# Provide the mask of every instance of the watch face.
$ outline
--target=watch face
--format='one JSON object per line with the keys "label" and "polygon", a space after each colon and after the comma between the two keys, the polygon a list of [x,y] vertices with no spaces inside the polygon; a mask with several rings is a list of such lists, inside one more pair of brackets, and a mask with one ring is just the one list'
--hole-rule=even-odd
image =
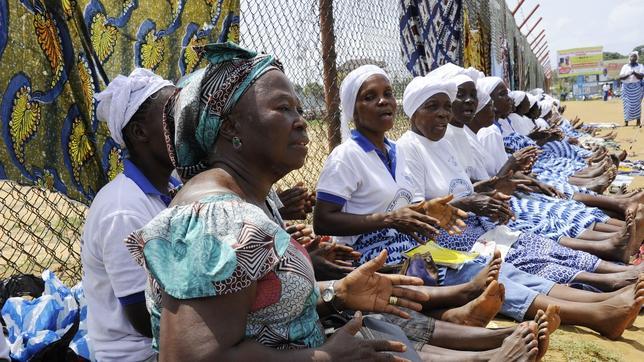
{"label": "watch face", "polygon": [[328,303],[329,302],[333,300],[334,294],[332,290],[328,289],[324,289],[322,293],[322,297],[323,301]]}

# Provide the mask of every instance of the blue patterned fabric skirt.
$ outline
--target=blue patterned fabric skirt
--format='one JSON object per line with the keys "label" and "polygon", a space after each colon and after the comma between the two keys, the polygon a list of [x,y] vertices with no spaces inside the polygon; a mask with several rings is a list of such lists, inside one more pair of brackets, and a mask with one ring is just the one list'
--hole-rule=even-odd
{"label": "blue patterned fabric skirt", "polygon": [[571,159],[582,161],[582,160],[591,156],[592,152],[575,145],[571,145],[571,144],[565,141],[552,141],[544,144],[541,148],[545,152],[555,156]]}
{"label": "blue patterned fabric skirt", "polygon": [[[578,146],[572,145],[564,141],[550,141],[539,148],[544,151],[540,156],[540,158],[564,158],[583,162],[585,158],[589,157],[593,153]],[[526,147],[533,146],[538,146],[535,141],[526,136],[515,133],[511,134],[503,137],[504,146],[514,152]]]}
{"label": "blue patterned fabric skirt", "polygon": [[631,83],[622,83],[622,94],[624,117],[625,121],[640,119],[641,115],[641,105],[643,97],[644,91],[643,82],[639,82]]}
{"label": "blue patterned fabric skirt", "polygon": [[[593,272],[598,266],[600,259],[590,254],[565,247],[552,240],[533,234],[523,233],[513,245],[506,256],[505,261],[528,273],[536,275],[558,283],[570,283],[579,272]],[[470,251],[478,238],[495,225],[483,217],[471,216],[466,220],[467,226],[465,230],[461,235],[450,235],[443,232],[435,239],[439,245],[450,249],[462,251]]]}
{"label": "blue patterned fabric skirt", "polygon": [[597,208],[588,207],[582,203],[572,200],[563,200],[536,193],[530,194],[521,194],[520,198],[513,196],[510,201],[511,208],[515,214],[516,220],[507,224],[511,229],[539,235],[549,239],[556,240],[564,236],[576,238],[586,229],[590,228],[594,223],[607,221],[610,217]]}
{"label": "blue patterned fabric skirt", "polygon": [[563,246],[551,240],[532,234],[522,233],[518,240],[514,243],[506,256],[505,262],[510,263],[519,269],[528,273],[539,276],[557,283],[564,284],[569,284],[580,272],[594,272],[597,268],[601,260],[597,257],[588,253],[571,249]]}
{"label": "blue patterned fabric skirt", "polygon": [[393,265],[401,263],[405,260],[402,253],[419,245],[411,236],[390,228],[391,229],[382,229],[374,232],[362,234],[352,246],[354,249],[362,254],[359,263],[362,264],[376,257],[385,248],[388,252],[388,256],[386,262],[387,265]]}

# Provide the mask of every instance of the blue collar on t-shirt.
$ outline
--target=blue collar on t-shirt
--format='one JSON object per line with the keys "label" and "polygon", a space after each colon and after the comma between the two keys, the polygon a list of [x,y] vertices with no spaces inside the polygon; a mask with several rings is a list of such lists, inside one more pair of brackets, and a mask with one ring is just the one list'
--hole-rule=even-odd
{"label": "blue collar on t-shirt", "polygon": [[496,119],[493,121],[494,125],[496,125],[501,132],[503,131],[502,128],[502,127],[498,119]]}
{"label": "blue collar on t-shirt", "polygon": [[[163,193],[156,189],[141,171],[133,162],[128,159],[123,160],[124,165],[124,169],[123,174],[134,182],[145,194],[157,196],[168,206],[172,199],[169,195]],[[168,182],[174,187],[178,187],[182,183],[171,176]]]}
{"label": "blue collar on t-shirt", "polygon": [[395,181],[396,167],[396,145],[389,141],[385,136],[384,143],[387,151],[387,155],[390,162],[387,162],[387,158],[382,151],[373,144],[373,143],[357,130],[352,130],[351,134],[351,138],[366,152],[375,151]]}

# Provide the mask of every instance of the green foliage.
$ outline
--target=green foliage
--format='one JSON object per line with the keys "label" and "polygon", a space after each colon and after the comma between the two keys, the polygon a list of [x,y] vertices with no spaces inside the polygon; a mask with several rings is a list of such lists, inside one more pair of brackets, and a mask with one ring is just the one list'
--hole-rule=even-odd
{"label": "green foliage", "polygon": [[623,55],[617,52],[603,52],[603,59],[605,60],[609,60],[622,59],[628,57],[625,55]]}

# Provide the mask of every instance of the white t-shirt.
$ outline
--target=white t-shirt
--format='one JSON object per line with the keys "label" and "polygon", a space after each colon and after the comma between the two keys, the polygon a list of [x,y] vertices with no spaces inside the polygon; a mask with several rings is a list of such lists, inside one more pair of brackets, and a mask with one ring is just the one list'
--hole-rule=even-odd
{"label": "white t-shirt", "polygon": [[494,162],[494,167],[495,175],[500,170],[508,159],[509,155],[506,153],[502,135],[495,124],[491,126],[486,127],[479,130],[476,135],[479,142],[486,150],[487,154],[491,156]]}
{"label": "white t-shirt", "polygon": [[451,194],[457,199],[473,193],[473,186],[463,167],[457,161],[456,152],[450,143],[444,137],[438,141],[432,141],[412,131],[407,131],[397,142],[398,149],[404,151],[406,162],[413,179],[414,201],[436,198]]}
{"label": "white t-shirt", "polygon": [[624,76],[628,74],[631,74],[629,77],[622,81],[622,83],[633,83],[641,81],[634,75],[630,73],[634,71],[638,73],[644,73],[644,64],[638,64],[632,67],[630,63],[626,63],[628,64],[624,64],[620,72],[620,77]]}
{"label": "white t-shirt", "polygon": [[610,90],[610,86],[608,84],[604,84],[602,87],[602,89],[605,93],[606,92]]}
{"label": "white t-shirt", "polygon": [[531,131],[536,127],[532,120],[525,116],[521,116],[515,113],[513,113],[508,116],[509,121],[510,121],[512,126],[516,132],[524,136],[526,136],[531,133]]}
{"label": "white t-shirt", "polygon": [[[457,151],[444,138],[436,142],[431,141],[408,130],[399,140],[397,144],[404,151],[407,158],[407,164],[413,176],[414,182],[415,198],[422,196],[428,199],[444,196],[451,193],[455,195],[455,199],[470,195],[474,190],[468,176],[454,155]],[[504,225],[500,225],[480,236],[477,240],[495,240],[501,250],[503,258],[521,232],[513,232]]]}
{"label": "white t-shirt", "polygon": [[498,119],[498,123],[500,124],[501,128],[501,132],[504,137],[516,132],[516,131],[507,119]]}
{"label": "white t-shirt", "polygon": [[[339,203],[343,203],[342,211],[348,213],[362,215],[392,211],[412,203],[412,183],[411,176],[406,166],[404,153],[392,142],[386,141],[395,152],[395,161],[392,165],[396,177],[394,178],[372,144],[355,130],[352,138],[344,142],[333,150],[325,162],[317,184],[317,198],[324,201]],[[360,235],[355,236],[340,236],[335,239],[340,243],[350,245],[354,244]]]}
{"label": "white t-shirt", "polygon": [[9,361],[10,357],[10,352],[8,343],[4,335],[4,333],[0,333],[0,360],[5,360]]}
{"label": "white t-shirt", "polygon": [[464,128],[459,128],[449,124],[444,139],[449,141],[456,152],[455,156],[461,166],[463,166],[470,179],[479,180],[485,180],[489,178],[489,176],[485,167],[485,162],[481,157],[481,155],[470,147],[469,148],[470,142]]}
{"label": "white t-shirt", "polygon": [[550,126],[547,121],[542,118],[539,118],[535,120],[535,123],[538,128],[539,127],[540,130],[544,130],[549,128]]}
{"label": "white t-shirt", "polygon": [[[145,193],[134,180],[121,173],[99,191],[92,203],[85,223],[81,243],[81,260],[83,268],[83,283],[88,309],[87,318],[88,330],[95,356],[98,361],[142,361],[154,356],[150,338],[143,336],[136,331],[127,318],[119,298],[127,297],[145,291],[147,283],[147,275],[144,269],[136,263],[126,247],[124,240],[129,234],[145,225],[167,207],[159,196]],[[148,182],[148,187],[154,187]],[[126,162],[126,171],[129,166]]]}
{"label": "white t-shirt", "polygon": [[478,160],[483,162],[476,165],[481,173],[485,172],[487,176],[485,179],[495,176],[500,169],[496,169],[496,164],[493,156],[487,152],[487,151],[478,139],[476,135],[469,127],[466,126],[462,129],[464,130],[468,140],[471,148],[472,154],[475,154]]}

